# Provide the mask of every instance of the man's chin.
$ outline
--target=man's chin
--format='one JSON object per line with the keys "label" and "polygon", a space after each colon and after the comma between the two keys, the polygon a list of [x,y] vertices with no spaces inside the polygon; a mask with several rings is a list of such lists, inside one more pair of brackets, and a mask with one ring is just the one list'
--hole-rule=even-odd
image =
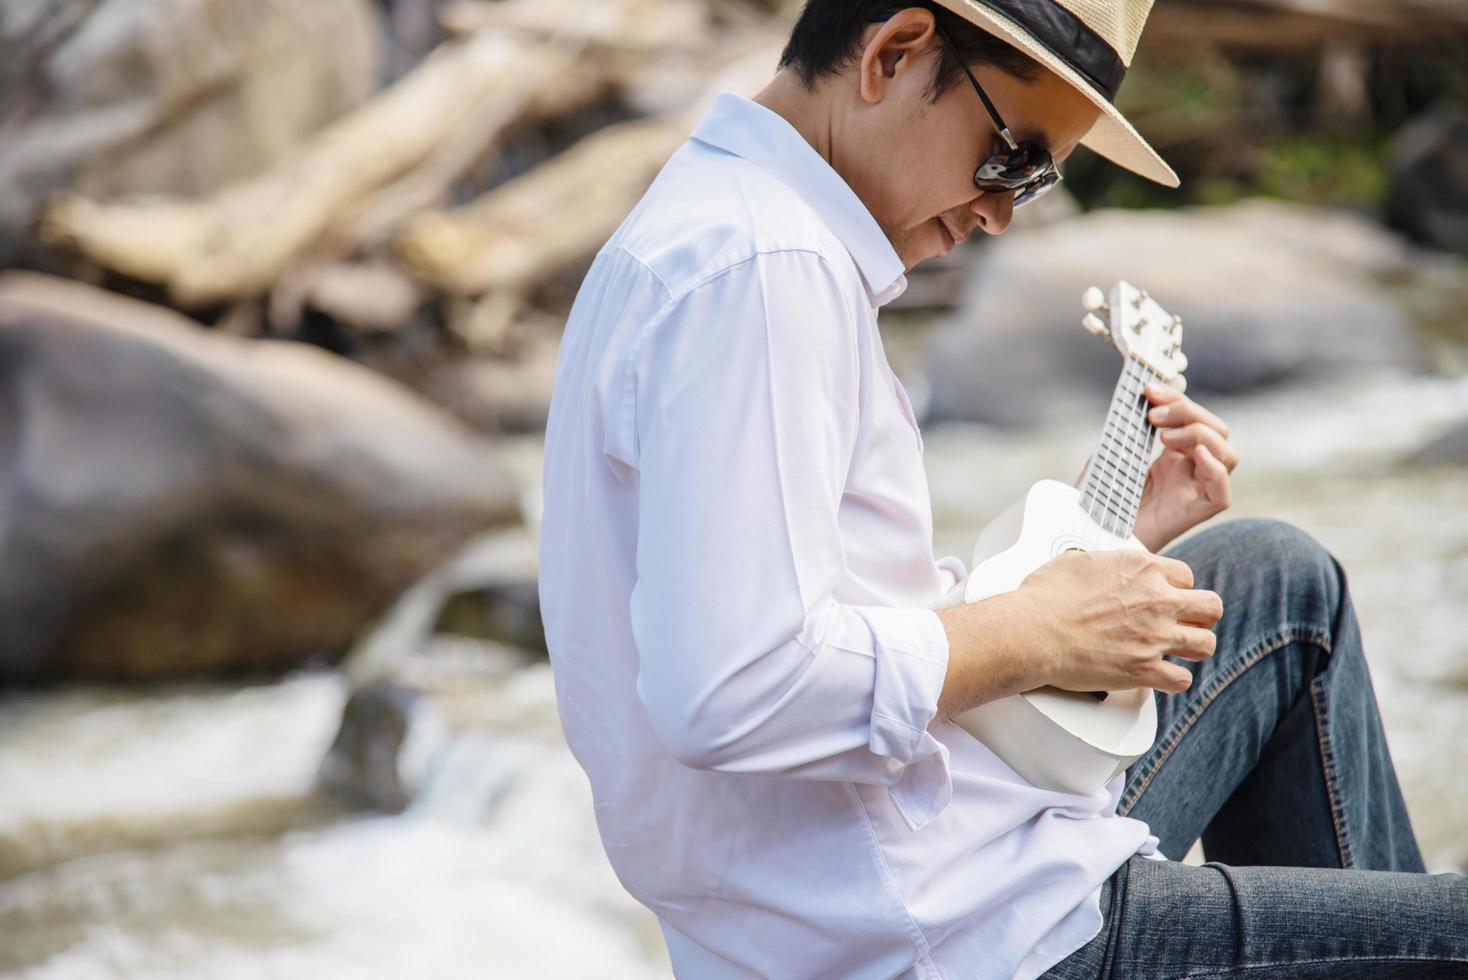
{"label": "man's chin", "polygon": [[916,267],[929,260],[943,256],[943,251],[931,251],[913,257],[912,255],[899,252],[899,256],[904,264],[905,272],[910,272]]}

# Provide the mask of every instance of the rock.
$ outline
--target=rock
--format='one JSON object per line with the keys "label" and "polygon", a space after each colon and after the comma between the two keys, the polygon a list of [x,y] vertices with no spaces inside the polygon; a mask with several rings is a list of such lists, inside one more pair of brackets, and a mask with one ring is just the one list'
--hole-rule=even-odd
{"label": "rock", "polygon": [[[341,666],[343,672],[357,688],[384,679],[422,683],[424,670],[431,675],[440,666],[449,664],[457,676],[470,672],[487,662],[497,671],[507,658],[528,661],[532,655],[491,640],[476,640],[435,632],[438,628],[454,628],[453,616],[445,616],[445,606],[456,595],[477,593],[536,580],[539,545],[537,536],[523,525],[495,529],[469,539],[452,559],[438,566],[404,591],[371,629],[365,631]],[[424,656],[425,649],[437,653],[435,657]],[[539,499],[538,488],[531,492],[535,500]]]}
{"label": "rock", "polygon": [[537,579],[497,583],[449,596],[440,612],[434,631],[492,641],[529,651],[548,653],[540,609]]}
{"label": "rock", "polygon": [[338,656],[396,596],[480,529],[519,523],[518,491],[486,441],[421,398],[357,365],[305,344],[221,336],[167,310],[42,275],[11,273],[0,276],[0,441],[0,494],[0,680],[60,675],[130,679],[210,672],[279,671],[315,655]]}
{"label": "rock", "polygon": [[1443,107],[1412,121],[1397,136],[1392,155],[1387,213],[1391,223],[1426,244],[1468,255],[1468,113]]}
{"label": "rock", "polygon": [[1423,367],[1426,357],[1406,315],[1371,281],[1407,274],[1413,252],[1400,239],[1355,216],[1257,200],[1226,208],[1177,211],[1101,211],[990,242],[977,254],[963,308],[931,338],[923,364],[931,385],[930,419],[960,419],[1014,426],[1043,421],[1080,410],[1102,413],[1121,367],[1116,351],[1079,330],[1082,290],[1123,278],[1148,291],[1168,310],[1183,316],[1190,396],[1240,392],[1288,379],[1327,375],[1368,367]]}
{"label": "rock", "polygon": [[1433,439],[1411,455],[1411,462],[1432,465],[1445,465],[1468,466],[1468,418],[1441,435]]}
{"label": "rock", "polygon": [[380,41],[378,20],[369,0],[314,0],[308,3],[279,3],[266,0],[152,0],[98,4],[94,0],[0,3],[0,267],[16,257],[30,223],[48,196],[65,188],[102,200],[138,193],[206,194],[285,159],[302,139],[362,100],[375,86]]}
{"label": "rock", "polygon": [[397,813],[413,806],[477,822],[489,815],[539,754],[529,758],[502,735],[523,730],[534,717],[543,714],[540,704],[517,704],[517,679],[529,675],[523,655],[509,648],[440,636],[400,666],[395,675],[367,683],[353,691],[342,713],[340,728],[318,771],[318,784],[348,806]]}
{"label": "rock", "polygon": [[429,702],[415,689],[384,679],[355,690],[346,703],[338,732],[322,763],[319,778],[322,787],[350,806],[396,813],[405,809],[419,790],[424,771],[441,738],[442,724]]}
{"label": "rock", "polygon": [[438,366],[424,384],[424,391],[431,398],[485,433],[513,432],[518,433],[544,430],[554,383],[559,334],[535,327],[517,334],[514,357],[476,356],[456,359]]}

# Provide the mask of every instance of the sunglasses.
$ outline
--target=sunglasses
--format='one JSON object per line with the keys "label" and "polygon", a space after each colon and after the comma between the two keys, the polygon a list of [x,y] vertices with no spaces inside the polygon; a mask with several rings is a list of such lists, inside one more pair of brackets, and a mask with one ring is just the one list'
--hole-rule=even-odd
{"label": "sunglasses", "polygon": [[993,193],[1016,192],[1012,204],[1016,208],[1041,196],[1062,179],[1050,152],[1040,143],[1030,140],[1016,142],[993,104],[963,61],[956,46],[941,25],[934,21],[935,29],[952,50],[964,73],[983,103],[997,132],[1008,146],[1008,150],[990,155],[975,171],[973,181],[980,190]]}

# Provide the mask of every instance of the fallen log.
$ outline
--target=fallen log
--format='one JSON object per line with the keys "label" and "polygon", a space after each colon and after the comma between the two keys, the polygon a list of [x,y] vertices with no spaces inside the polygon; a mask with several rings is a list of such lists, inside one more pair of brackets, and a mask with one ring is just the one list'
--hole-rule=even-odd
{"label": "fallen log", "polygon": [[97,264],[135,278],[165,285],[171,302],[189,309],[261,293],[346,210],[364,200],[371,192],[430,158],[493,102],[513,102],[571,63],[575,57],[552,45],[528,46],[488,33],[440,48],[417,70],[326,129],[292,159],[256,177],[199,200],[159,199],[104,204],[79,195],[65,195],[46,211],[40,230],[45,241],[73,249]]}
{"label": "fallen log", "polygon": [[459,210],[426,212],[409,221],[397,240],[398,252],[409,271],[448,294],[475,295],[494,290],[518,290],[542,274],[583,253],[593,238],[601,237],[627,214],[646,184],[686,136],[687,127],[665,117],[617,124],[597,131],[559,155]]}
{"label": "fallen log", "polygon": [[1376,43],[1399,44],[1435,39],[1468,29],[1468,5],[1459,0],[1187,0],[1158,5],[1150,18],[1144,44],[1152,47],[1172,41],[1201,42],[1227,47],[1261,51],[1286,51],[1317,47],[1326,42],[1353,39]]}
{"label": "fallen log", "polygon": [[713,94],[726,89],[750,93],[770,79],[778,59],[779,44],[767,36],[750,45],[720,73],[696,107],[611,126],[595,132],[556,157],[458,209],[422,212],[404,225],[396,241],[397,255],[414,276],[450,295],[484,298],[456,329],[474,350],[494,348],[505,336],[531,290],[541,280],[594,253],[626,215],[671,153],[684,141]]}
{"label": "fallen log", "polygon": [[520,32],[534,37],[609,49],[613,52],[659,55],[672,51],[704,51],[710,45],[708,9],[700,0],[659,0],[656,16],[644,16],[628,20],[616,15],[610,8],[590,7],[583,18],[569,19],[555,6],[506,3],[501,0],[452,0],[438,16],[445,30],[455,34],[472,34],[487,30]]}

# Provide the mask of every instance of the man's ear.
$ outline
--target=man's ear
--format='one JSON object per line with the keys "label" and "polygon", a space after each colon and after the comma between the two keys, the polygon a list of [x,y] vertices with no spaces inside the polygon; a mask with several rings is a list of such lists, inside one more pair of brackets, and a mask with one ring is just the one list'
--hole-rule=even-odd
{"label": "man's ear", "polygon": [[932,44],[936,34],[933,15],[923,8],[907,8],[871,28],[862,54],[859,69],[859,90],[862,100],[871,104],[879,103],[889,92],[892,82],[915,68],[915,56]]}

